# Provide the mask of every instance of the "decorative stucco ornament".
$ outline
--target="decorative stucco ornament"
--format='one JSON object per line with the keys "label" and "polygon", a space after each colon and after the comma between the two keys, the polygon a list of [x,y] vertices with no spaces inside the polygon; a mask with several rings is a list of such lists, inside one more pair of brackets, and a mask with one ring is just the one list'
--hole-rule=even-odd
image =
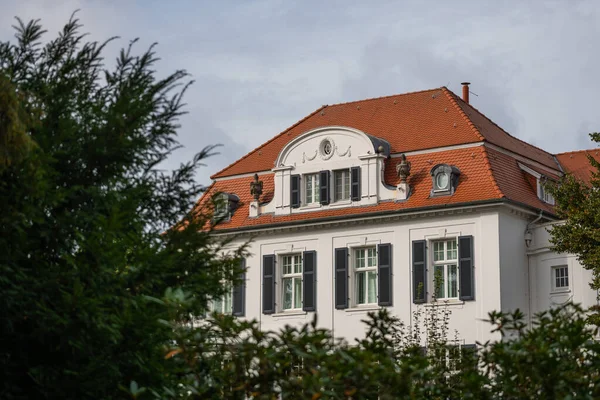
{"label": "decorative stucco ornament", "polygon": [[258,201],[263,191],[263,182],[259,181],[258,174],[254,173],[254,181],[250,183],[250,191],[255,201]]}
{"label": "decorative stucco ornament", "polygon": [[411,166],[411,162],[407,160],[405,154],[402,154],[400,157],[401,162],[397,164],[396,167],[397,174],[400,179],[400,183],[406,183],[407,179],[410,175]]}

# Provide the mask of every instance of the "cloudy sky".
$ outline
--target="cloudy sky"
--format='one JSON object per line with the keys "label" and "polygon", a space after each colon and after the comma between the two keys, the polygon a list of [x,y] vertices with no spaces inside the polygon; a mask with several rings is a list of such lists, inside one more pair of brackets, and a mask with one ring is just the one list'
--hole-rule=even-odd
{"label": "cloudy sky", "polygon": [[176,166],[209,144],[223,143],[220,155],[211,158],[197,176],[200,183],[209,184],[211,175],[322,105],[445,86],[460,94],[460,81],[471,81],[472,104],[513,135],[555,153],[593,147],[586,133],[600,129],[600,113],[598,109],[599,75],[600,1],[443,1],[261,0],[217,1],[169,0],[0,0],[0,40],[11,40],[14,15],[25,19],[40,18],[50,34],[55,34],[74,10],[80,9],[79,18],[92,39],[100,40],[117,35],[122,38],[110,46],[107,56],[111,57],[132,38],[141,38],[139,50],[153,42],[158,42],[159,73],[165,74],[178,69],[186,69],[195,81],[186,98],[189,114],[183,118],[179,139],[185,148],[174,155],[165,167]]}

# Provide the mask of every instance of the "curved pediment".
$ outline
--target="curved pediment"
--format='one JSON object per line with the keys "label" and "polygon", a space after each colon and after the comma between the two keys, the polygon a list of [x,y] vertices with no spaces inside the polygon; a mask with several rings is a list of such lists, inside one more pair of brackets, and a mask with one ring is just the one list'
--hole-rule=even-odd
{"label": "curved pediment", "polygon": [[276,160],[275,167],[294,166],[342,161],[347,160],[358,160],[358,156],[381,154],[387,156],[390,152],[390,146],[387,141],[374,137],[356,129],[345,127],[332,126],[318,128],[307,132],[290,141],[282,150]]}

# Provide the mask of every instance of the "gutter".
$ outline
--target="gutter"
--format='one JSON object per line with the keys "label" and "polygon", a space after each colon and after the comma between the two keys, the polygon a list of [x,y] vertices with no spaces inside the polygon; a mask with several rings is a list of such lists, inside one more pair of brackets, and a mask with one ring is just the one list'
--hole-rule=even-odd
{"label": "gutter", "polygon": [[344,220],[349,222],[353,222],[373,219],[373,218],[390,216],[415,214],[440,210],[445,210],[458,209],[466,207],[496,205],[515,205],[537,212],[539,211],[541,216],[546,215],[546,219],[550,219],[555,218],[555,215],[532,206],[504,198],[500,199],[481,200],[462,203],[430,206],[400,210],[390,210],[368,213],[363,216],[351,216],[346,215],[326,217],[289,222],[279,222],[248,227],[243,227],[227,229],[217,229],[214,233],[218,235],[224,235],[234,233],[239,233],[266,230],[276,228],[289,228],[309,225],[322,224]]}

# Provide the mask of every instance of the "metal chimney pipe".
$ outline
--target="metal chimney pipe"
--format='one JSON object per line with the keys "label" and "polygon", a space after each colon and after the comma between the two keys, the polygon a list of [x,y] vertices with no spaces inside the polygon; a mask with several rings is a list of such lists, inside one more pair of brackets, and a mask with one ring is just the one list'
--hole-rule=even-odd
{"label": "metal chimney pipe", "polygon": [[461,83],[462,87],[462,97],[463,101],[469,104],[469,88],[470,82],[463,82]]}

